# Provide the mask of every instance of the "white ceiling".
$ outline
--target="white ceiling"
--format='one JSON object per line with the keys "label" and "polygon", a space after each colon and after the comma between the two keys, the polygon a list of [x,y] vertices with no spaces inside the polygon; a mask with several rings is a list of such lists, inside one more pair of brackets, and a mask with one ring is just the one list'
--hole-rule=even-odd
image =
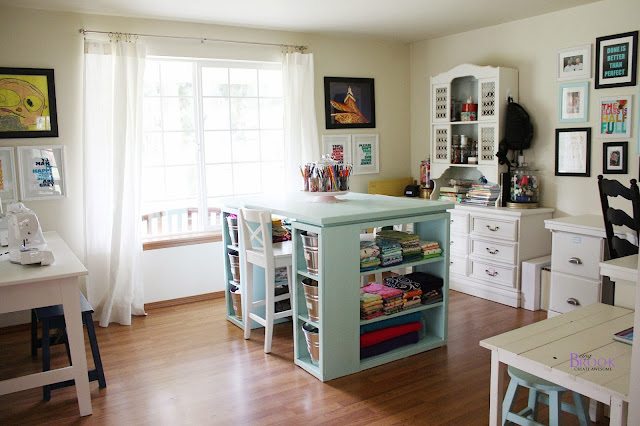
{"label": "white ceiling", "polygon": [[180,21],[326,34],[344,35],[408,42],[413,42],[472,30],[574,7],[595,2],[600,0],[227,0],[223,1],[217,0],[0,0],[0,6],[4,5],[49,10],[70,11],[94,14],[175,20]]}

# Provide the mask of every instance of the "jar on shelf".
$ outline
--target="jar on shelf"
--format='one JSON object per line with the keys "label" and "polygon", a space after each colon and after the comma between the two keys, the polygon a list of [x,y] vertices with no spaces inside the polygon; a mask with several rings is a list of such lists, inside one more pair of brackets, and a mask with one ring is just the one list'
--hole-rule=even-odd
{"label": "jar on shelf", "polygon": [[507,203],[507,207],[514,208],[537,208],[538,206],[540,193],[539,178],[538,180],[537,170],[533,170],[528,167],[527,163],[523,163],[512,172],[510,191],[510,199]]}
{"label": "jar on shelf", "polygon": [[452,148],[451,150],[452,154],[451,159],[452,157],[451,163],[454,164],[462,164],[462,152],[460,140],[460,135],[453,135],[452,144]]}

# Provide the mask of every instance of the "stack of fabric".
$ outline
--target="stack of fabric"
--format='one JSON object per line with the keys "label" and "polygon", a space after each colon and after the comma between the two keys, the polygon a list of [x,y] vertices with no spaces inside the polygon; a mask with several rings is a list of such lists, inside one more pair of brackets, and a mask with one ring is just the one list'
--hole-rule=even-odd
{"label": "stack of fabric", "polygon": [[372,294],[361,291],[360,294],[360,307],[361,319],[365,320],[374,318],[380,316],[384,314],[383,305],[383,301],[382,297],[378,294]]}
{"label": "stack of fabric", "polygon": [[275,243],[291,240],[291,234],[289,230],[283,226],[283,220],[276,218],[272,218],[272,242]]}
{"label": "stack of fabric", "polygon": [[397,265],[403,263],[402,247],[400,243],[393,241],[380,238],[376,240],[376,244],[380,247],[381,252],[379,256],[381,261],[380,266],[385,267]]}
{"label": "stack of fabric", "polygon": [[366,286],[362,287],[361,291],[366,293],[380,295],[383,301],[383,310],[385,315],[389,315],[403,310],[403,292],[399,290],[376,283],[371,283]]}
{"label": "stack of fabric", "polygon": [[414,313],[393,318],[364,325],[360,327],[361,338],[360,345],[360,358],[363,359],[373,356],[382,354],[405,345],[417,343],[419,339],[419,331],[421,328],[421,312]]}
{"label": "stack of fabric", "polygon": [[413,282],[417,283],[422,291],[421,302],[424,305],[431,304],[443,301],[443,292],[442,294],[443,279],[439,277],[423,272],[415,272],[405,275],[405,278]]}
{"label": "stack of fabric", "polygon": [[375,269],[381,262],[380,258],[378,257],[380,254],[380,249],[374,241],[360,241],[360,271],[367,271]]}
{"label": "stack of fabric", "polygon": [[403,262],[410,262],[422,259],[423,255],[419,237],[417,234],[393,230],[384,230],[377,234],[376,240],[380,239],[389,240],[401,244],[403,260]]}
{"label": "stack of fabric", "polygon": [[435,257],[439,257],[442,251],[437,241],[420,241],[420,245],[422,250],[423,255],[423,259],[431,258]]}
{"label": "stack of fabric", "polygon": [[422,290],[419,284],[409,279],[404,275],[400,275],[396,276],[390,277],[384,279],[384,284],[385,286],[399,290],[403,292],[403,306],[404,310],[421,305]]}

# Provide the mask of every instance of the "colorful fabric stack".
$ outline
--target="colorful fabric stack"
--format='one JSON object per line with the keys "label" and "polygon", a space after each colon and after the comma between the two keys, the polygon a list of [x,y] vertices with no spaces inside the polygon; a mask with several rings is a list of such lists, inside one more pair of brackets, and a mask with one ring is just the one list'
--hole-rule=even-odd
{"label": "colorful fabric stack", "polygon": [[384,279],[384,284],[385,286],[399,290],[403,292],[403,300],[404,304],[403,306],[405,310],[421,305],[421,300],[422,290],[419,284],[408,279],[403,275],[399,275],[397,276],[389,277]]}
{"label": "colorful fabric stack", "polygon": [[360,307],[361,319],[365,320],[374,318],[380,316],[384,314],[383,305],[383,301],[382,297],[378,294],[372,294],[361,291],[360,294]]}
{"label": "colorful fabric stack", "polygon": [[374,241],[360,241],[360,271],[367,271],[375,269],[381,262],[378,256],[380,255],[380,249]]}
{"label": "colorful fabric stack", "polygon": [[443,301],[443,292],[442,294],[443,279],[439,277],[423,272],[414,272],[404,276],[406,278],[418,284],[422,291],[421,302],[424,305],[436,303]]}
{"label": "colorful fabric stack", "polygon": [[422,259],[423,255],[420,245],[420,240],[417,234],[393,230],[385,230],[378,233],[376,239],[378,238],[388,240],[399,243],[402,249],[403,262],[410,262]]}
{"label": "colorful fabric stack", "polygon": [[389,315],[403,310],[403,292],[399,290],[376,283],[371,283],[368,285],[361,288],[361,291],[367,293],[381,295],[383,302],[383,310],[385,315]]}
{"label": "colorful fabric stack", "polygon": [[402,248],[400,243],[393,241],[380,238],[376,240],[376,244],[380,247],[381,252],[379,256],[381,260],[380,266],[385,267],[397,265],[403,263]]}
{"label": "colorful fabric stack", "polygon": [[280,219],[272,218],[272,242],[275,243],[291,240],[291,234],[289,230],[283,226],[283,221]]}
{"label": "colorful fabric stack", "polygon": [[361,336],[360,341],[360,358],[362,359],[381,354],[405,345],[418,342],[419,338],[419,331],[421,328],[421,313],[417,312],[410,314],[401,316],[361,326],[360,329]]}
{"label": "colorful fabric stack", "polygon": [[423,255],[423,259],[431,258],[440,256],[442,251],[437,241],[420,241],[420,245],[422,250]]}

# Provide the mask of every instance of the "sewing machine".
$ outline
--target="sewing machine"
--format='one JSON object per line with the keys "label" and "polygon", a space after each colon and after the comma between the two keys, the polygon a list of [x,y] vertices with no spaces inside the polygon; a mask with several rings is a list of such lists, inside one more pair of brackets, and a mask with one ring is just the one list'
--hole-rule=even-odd
{"label": "sewing machine", "polygon": [[34,212],[27,208],[21,203],[12,203],[8,208],[8,226],[9,260],[13,263],[25,265],[35,264],[48,265],[52,264],[55,260],[52,252],[48,248],[41,231],[38,219]]}

